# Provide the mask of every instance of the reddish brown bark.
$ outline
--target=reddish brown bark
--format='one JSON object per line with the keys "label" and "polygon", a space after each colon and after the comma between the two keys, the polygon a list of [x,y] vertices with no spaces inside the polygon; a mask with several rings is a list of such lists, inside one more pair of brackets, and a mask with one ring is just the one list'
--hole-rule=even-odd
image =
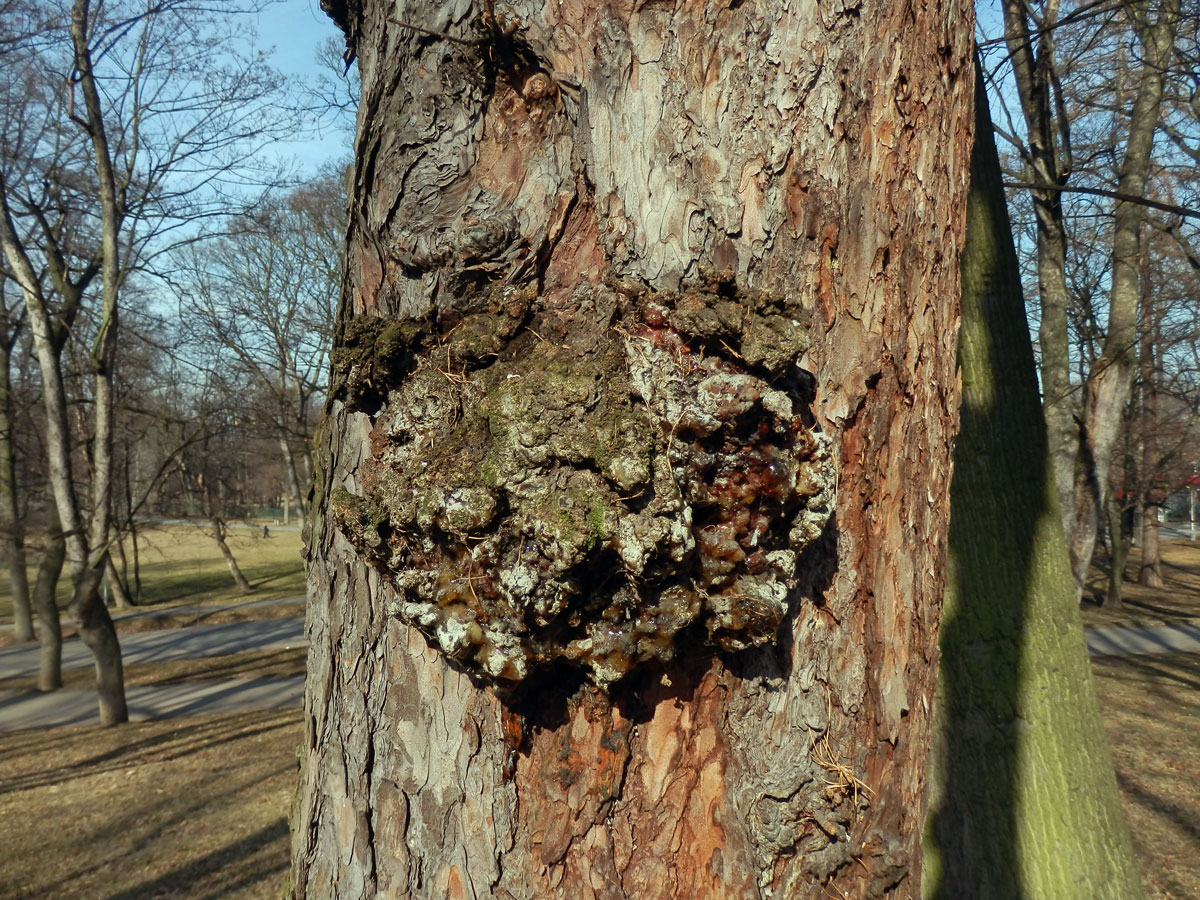
{"label": "reddish brown bark", "polygon": [[[520,24],[497,11],[498,33],[480,11],[408,3],[396,23],[387,4],[338,10],[364,74],[347,279],[339,330],[340,378],[321,437],[314,503],[323,513],[310,537],[310,666],[302,785],[293,822],[293,897],[917,897],[923,783],[948,514],[949,452],[955,424],[958,271],[971,119],[968,5],[795,12],[779,4],[642,7],[567,2],[517,8]],[[797,564],[788,615],[774,643],[732,654],[703,647],[703,630],[681,631],[668,652],[607,687],[593,687],[566,668],[533,669],[512,694],[497,688],[466,658],[454,665],[403,616],[412,588],[395,589],[399,560],[437,529],[411,532],[381,482],[416,483],[420,470],[388,473],[400,451],[434,468],[497,450],[496,414],[472,407],[474,385],[544,376],[537,363],[595,328],[597,309],[613,295],[613,336],[600,328],[594,341],[620,347],[692,302],[714,310],[723,296],[746,317],[764,303],[796,327],[812,338],[801,375],[748,366],[799,404],[810,397],[813,427],[832,439],[837,469],[835,517]],[[488,355],[462,343],[484,297],[511,298],[510,285],[528,302]],[[692,366],[746,366],[754,339],[751,325],[710,346],[685,329],[677,335]],[[469,605],[490,588],[468,569],[455,601]],[[650,459],[671,459],[686,435],[655,436]],[[429,413],[396,417],[424,378]],[[641,490],[654,503],[664,486],[642,479]],[[547,388],[546,417],[560,417],[558,398]],[[520,503],[519,485],[500,485],[509,504]],[[374,334],[373,355],[348,347]],[[494,425],[465,437],[474,416]]]}

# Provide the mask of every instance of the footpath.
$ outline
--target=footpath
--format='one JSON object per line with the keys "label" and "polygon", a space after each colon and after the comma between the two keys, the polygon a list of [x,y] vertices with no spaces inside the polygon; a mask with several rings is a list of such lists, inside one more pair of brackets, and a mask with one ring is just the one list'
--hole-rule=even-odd
{"label": "footpath", "polygon": [[[213,657],[259,650],[305,647],[303,615],[130,633],[120,635],[123,659],[128,664]],[[130,687],[126,693],[130,716],[133,721],[234,711],[278,708],[298,705],[303,699],[303,677],[277,677],[194,681],[162,686]],[[93,690],[62,690],[48,693],[4,691],[2,679],[37,675],[39,647],[35,644],[0,647],[0,732],[98,722],[96,695]],[[64,640],[62,662],[64,670],[90,668],[93,663],[91,652],[79,639]],[[212,611],[215,607],[201,607],[193,611]],[[154,615],[153,610],[129,615]],[[181,607],[170,612],[186,612]]]}
{"label": "footpath", "polygon": [[[297,616],[131,633],[120,636],[124,661],[134,663],[203,658],[257,650],[305,646],[303,616]],[[188,682],[165,686],[135,687],[127,690],[130,717],[135,721],[233,711],[291,707],[303,702],[303,677],[278,677]],[[95,692],[90,690],[66,690],[43,694],[6,692],[0,686],[0,732],[34,728],[96,723],[97,717]],[[1094,656],[1200,652],[1200,624],[1190,622],[1158,626],[1089,628],[1085,631],[1089,653]],[[36,645],[0,647],[0,679],[36,675],[38,666]],[[63,643],[63,670],[91,667],[92,655],[77,639]]]}

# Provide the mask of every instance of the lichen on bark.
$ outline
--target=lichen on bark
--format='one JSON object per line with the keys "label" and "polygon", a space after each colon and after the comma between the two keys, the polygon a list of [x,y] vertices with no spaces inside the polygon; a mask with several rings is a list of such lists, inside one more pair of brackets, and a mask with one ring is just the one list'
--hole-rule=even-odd
{"label": "lichen on bark", "polygon": [[361,497],[338,491],[331,497],[337,523],[362,556],[388,575],[397,591],[390,612],[420,629],[448,656],[482,679],[511,688],[547,663],[564,660],[582,667],[593,682],[606,689],[642,661],[672,659],[683,640],[735,651],[771,641],[788,611],[798,554],[822,533],[832,508],[834,473],[828,440],[812,428],[806,375],[797,365],[809,339],[797,309],[782,298],[738,290],[727,275],[672,292],[653,292],[627,281],[581,286],[566,307],[543,304],[533,288],[496,287],[435,316],[423,332],[382,319],[353,327],[359,337],[338,367],[340,396],[374,416]]}

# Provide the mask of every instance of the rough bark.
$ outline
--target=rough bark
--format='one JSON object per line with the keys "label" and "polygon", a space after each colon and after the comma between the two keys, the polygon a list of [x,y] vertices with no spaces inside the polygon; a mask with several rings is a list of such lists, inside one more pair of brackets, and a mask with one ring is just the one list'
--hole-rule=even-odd
{"label": "rough bark", "polygon": [[[920,828],[957,389],[953,366],[957,285],[971,100],[969,4],[825,8],[764,4],[519,4],[503,13],[462,5],[365,3],[336,8],[363,76],[347,268],[328,418],[319,435],[310,559],[310,653],[302,782],[293,819],[293,897],[915,897],[919,892]],[[822,450],[826,446],[837,472],[833,519],[784,575],[786,554],[812,538]],[[506,639],[495,623],[516,618],[529,628]],[[612,623],[610,644],[592,615],[600,608]]]}
{"label": "rough bark", "polygon": [[1050,467],[1016,258],[984,92],[979,81],[967,235],[962,264],[962,326],[958,342],[963,396],[951,494],[950,575],[941,636],[942,657],[931,778],[924,895],[929,898],[1097,900],[1131,900],[1142,894],[1092,684]]}

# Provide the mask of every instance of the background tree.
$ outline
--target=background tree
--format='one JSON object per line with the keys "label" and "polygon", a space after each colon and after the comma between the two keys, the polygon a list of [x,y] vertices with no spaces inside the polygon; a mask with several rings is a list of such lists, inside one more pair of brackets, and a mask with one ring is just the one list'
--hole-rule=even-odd
{"label": "background tree", "polygon": [[[1005,131],[1019,150],[1037,224],[1036,234],[1041,382],[1054,471],[1077,588],[1082,593],[1103,514],[1120,515],[1111,499],[1110,476],[1136,364],[1141,239],[1155,138],[1164,114],[1163,100],[1180,16],[1179,2],[1121,4],[1113,7],[1084,4],[1061,15],[1058,0],[1039,4],[1016,0],[1003,4],[1005,38],[1021,108],[1024,137]],[[1107,303],[1086,321],[1096,329],[1097,354],[1087,367],[1082,387],[1072,383],[1069,319],[1068,258],[1072,241],[1062,202],[1065,190],[1085,190],[1112,200],[1107,229],[1107,266],[1084,265],[1093,294],[1106,285]],[[1102,187],[1068,184],[1080,154],[1075,136],[1080,106],[1086,107],[1101,95],[1110,126],[1086,158],[1095,173],[1109,161],[1112,180]],[[1115,52],[1120,65],[1105,64],[1106,78],[1088,80],[1097,70],[1086,65],[1105,51]],[[1075,35],[1070,61],[1063,63],[1058,52]]]}
{"label": "background tree", "polygon": [[962,260],[962,321],[958,353],[963,389],[951,493],[950,574],[941,635],[942,656],[931,769],[924,897],[987,900],[1032,897],[1091,900],[1141,897],[1142,891],[1094,692],[1051,470],[1016,256],[982,79],[977,87],[976,128],[967,234]]}
{"label": "background tree", "polygon": [[285,198],[264,204],[254,214],[231,220],[226,237],[191,250],[181,316],[192,324],[195,338],[217,348],[212,358],[225,372],[237,372],[244,385],[241,395],[260,399],[258,404],[246,403],[247,411],[268,426],[264,434],[277,444],[287,477],[292,505],[303,514],[307,484],[311,475],[311,431],[317,404],[323,399],[335,303],[341,275],[341,248],[345,230],[345,195],[341,173],[330,171],[290,192]]}
{"label": "background tree", "polygon": [[35,637],[29,584],[26,569],[25,531],[18,493],[17,469],[15,455],[15,405],[11,377],[13,352],[22,329],[21,308],[11,288],[12,281],[0,270],[0,536],[3,540],[9,570],[14,619],[14,637],[19,641],[32,641]]}
{"label": "background tree", "polygon": [[777,3],[612,7],[518,4],[512,19],[485,8],[363,2],[335,9],[363,78],[343,304],[337,325],[329,422],[320,430],[310,568],[310,654],[302,783],[294,819],[292,896],[916,896],[919,892],[919,831],[956,403],[954,337],[972,86],[967,5],[866,6],[849,13]]}
{"label": "background tree", "polygon": [[[182,2],[145,7],[118,3],[94,7],[86,0],[75,0],[68,13],[46,7],[44,32],[22,46],[21,63],[50,100],[34,120],[33,137],[23,143],[24,179],[4,183],[4,252],[22,289],[40,365],[45,399],[50,477],[75,586],[72,607],[81,635],[96,654],[102,723],[123,722],[125,715],[119,648],[98,587],[107,570],[112,531],[114,390],[120,327],[120,297],[130,278],[176,237],[194,238],[197,223],[217,210],[229,212],[229,183],[244,182],[245,165],[279,122],[272,93],[278,82],[257,58],[239,58],[227,13],[238,11],[231,3],[218,9]],[[61,362],[67,322],[91,299],[88,400],[91,412],[86,496],[77,490],[72,461],[72,439]],[[63,152],[72,165],[62,166]]]}

